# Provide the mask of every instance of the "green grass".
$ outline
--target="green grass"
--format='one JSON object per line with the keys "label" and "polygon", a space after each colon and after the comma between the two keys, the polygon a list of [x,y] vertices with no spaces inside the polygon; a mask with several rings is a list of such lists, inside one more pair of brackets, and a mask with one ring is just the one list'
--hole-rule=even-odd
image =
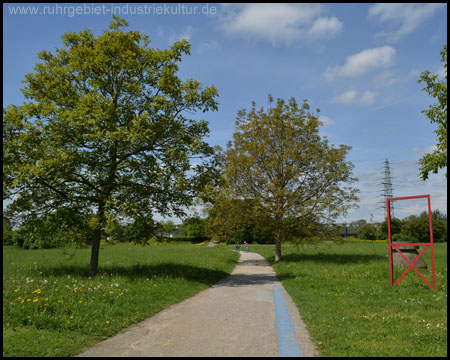
{"label": "green grass", "polygon": [[143,247],[124,244],[102,246],[99,259],[99,274],[93,278],[88,277],[90,249],[77,250],[69,261],[60,249],[38,250],[24,250],[12,247],[3,247],[3,356],[72,356],[101,340],[110,336],[131,325],[140,321],[173,304],[190,297],[229,275],[234,267],[239,256],[223,247],[212,248],[193,245],[151,245]]}
{"label": "green grass", "polygon": [[[395,287],[390,286],[389,273],[388,245],[384,243],[360,243],[354,242],[341,245],[322,245],[318,247],[308,247],[284,246],[282,253],[283,261],[274,265],[274,245],[251,245],[251,250],[260,253],[270,262],[284,286],[295,302],[306,325],[322,356],[349,357],[357,356],[404,357],[426,356],[447,357],[447,244],[435,244],[436,291],[431,290],[414,271],[410,270],[403,280]],[[429,249],[423,254],[429,270],[419,270],[432,285],[431,258]],[[400,276],[406,268],[395,268],[395,280]]]}

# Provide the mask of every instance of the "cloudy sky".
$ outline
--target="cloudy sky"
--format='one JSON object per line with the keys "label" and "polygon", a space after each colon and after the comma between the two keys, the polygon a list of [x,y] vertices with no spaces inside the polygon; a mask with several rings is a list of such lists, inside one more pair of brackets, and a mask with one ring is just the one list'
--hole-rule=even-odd
{"label": "cloudy sky", "polygon": [[[439,55],[443,45],[447,43],[447,4],[441,4],[208,4],[76,4],[3,4],[3,104],[21,104],[24,100],[20,92],[25,74],[30,73],[37,62],[37,53],[44,49],[51,51],[63,47],[61,35],[68,31],[78,31],[88,28],[98,35],[108,26],[114,13],[126,19],[133,30],[139,30],[151,38],[153,47],[162,49],[181,39],[186,39],[192,44],[191,55],[184,58],[180,67],[180,77],[197,79],[205,85],[215,85],[219,92],[219,112],[197,115],[209,121],[211,132],[208,142],[223,147],[232,137],[236,115],[239,109],[249,109],[253,100],[258,107],[266,107],[269,92],[275,98],[307,99],[312,109],[320,109],[321,133],[334,145],[344,144],[353,146],[347,158],[355,165],[354,174],[360,179],[356,186],[361,190],[359,207],[340,220],[349,222],[360,219],[382,221],[384,214],[380,206],[385,159],[390,160],[394,197],[430,194],[432,208],[447,212],[447,182],[444,169],[424,182],[419,179],[418,161],[424,153],[433,151],[436,141],[435,128],[421,112],[435,101],[421,89],[425,86],[416,82],[425,69],[442,76],[444,71]],[[409,200],[394,203],[399,218],[426,210],[426,202]]]}

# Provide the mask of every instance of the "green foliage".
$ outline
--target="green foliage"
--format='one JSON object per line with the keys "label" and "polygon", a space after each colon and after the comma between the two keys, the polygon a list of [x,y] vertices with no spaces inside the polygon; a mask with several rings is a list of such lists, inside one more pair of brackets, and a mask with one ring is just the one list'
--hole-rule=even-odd
{"label": "green foliage", "polygon": [[[423,72],[418,82],[425,82],[426,86],[424,89],[429,95],[438,101],[434,104],[430,105],[428,110],[421,111],[431,122],[439,125],[435,131],[437,139],[436,149],[431,153],[426,154],[419,160],[420,170],[420,177],[424,180],[428,179],[429,173],[438,173],[439,169],[447,169],[447,45],[444,45],[441,51],[441,61],[444,67],[444,78],[440,80],[438,75],[432,75],[428,70]],[[448,176],[446,171],[445,176]]]}
{"label": "green foliage", "polygon": [[[396,218],[392,218],[390,219],[391,229],[391,237],[395,234],[400,233],[402,230],[402,220]],[[377,234],[377,238],[380,239],[388,239],[388,223],[386,218],[379,226],[379,230]]]}
{"label": "green foliage", "polygon": [[175,229],[175,225],[172,220],[165,221],[167,222],[162,223],[162,227],[165,233],[169,234],[173,232]]}
{"label": "green foliage", "polygon": [[[408,220],[404,222],[403,228],[403,232],[409,236],[413,238],[417,239],[418,242],[430,242],[430,237],[429,220],[428,213],[424,212],[419,216]],[[438,219],[432,218],[433,240],[435,242],[440,242],[447,241],[447,226],[446,221]]]}
{"label": "green foliage", "polygon": [[136,217],[132,223],[126,226],[124,233],[124,237],[129,241],[139,244],[145,245],[150,238],[156,233],[160,225],[150,217]]}
{"label": "green foliage", "polygon": [[9,218],[3,214],[3,245],[14,245],[14,233],[11,222]]}
{"label": "green foliage", "polygon": [[183,223],[185,224],[186,228],[186,236],[188,240],[196,242],[202,242],[206,240],[207,239],[206,228],[206,220],[202,219],[198,217],[193,217],[186,219]]}
{"label": "green foliage", "polygon": [[[64,47],[52,52],[44,50],[37,55],[40,60],[33,72],[25,76],[23,93],[27,101],[22,106],[8,105],[3,112],[3,196],[12,200],[8,208],[9,213],[31,218],[45,214],[56,208],[94,209],[96,215],[91,268],[92,276],[97,272],[100,237],[107,223],[107,213],[135,220],[134,228],[140,232],[136,237],[143,238],[153,226],[149,220],[155,212],[165,215],[183,215],[186,208],[209,185],[214,184],[217,174],[217,159],[211,146],[203,140],[209,133],[207,121],[191,119],[190,114],[218,110],[217,90],[214,86],[206,87],[194,79],[181,80],[177,75],[182,56],[190,54],[190,44],[185,40],[174,43],[170,48],[162,50],[149,47],[150,39],[138,31],[122,31],[129,24],[115,16],[109,28],[97,37],[88,29],[78,32],[69,32],[63,35]],[[194,156],[199,164],[192,170],[190,160]]]}
{"label": "green foliage", "polygon": [[207,235],[213,239],[220,242],[233,243],[246,241],[249,243],[256,241],[259,243],[274,243],[274,235],[273,228],[267,220],[262,214],[255,214],[252,209],[254,205],[254,201],[249,200],[231,199],[227,199],[220,195],[215,199],[215,203],[205,206],[208,213],[207,228]]}
{"label": "green foliage", "polygon": [[[407,217],[402,220],[395,218],[391,218],[391,233],[394,239],[394,235],[399,234],[405,235],[401,238],[408,238],[412,241],[421,242],[430,242],[429,221],[429,217],[428,212],[424,211],[419,215],[412,215]],[[447,216],[436,209],[432,211],[432,217],[433,239],[434,242],[443,242],[447,241]],[[388,239],[387,226],[387,222],[386,220],[378,226],[377,239]]]}
{"label": "green foliage", "polygon": [[117,217],[112,214],[107,214],[107,220],[105,228],[105,232],[107,236],[107,241],[114,243],[120,242],[127,241],[126,227],[127,226],[122,224],[118,221]]}
{"label": "green foliage", "polygon": [[93,230],[90,225],[91,216],[88,214],[81,214],[71,209],[59,209],[45,217],[41,218],[28,219],[16,230],[9,230],[9,241],[8,245],[15,245],[27,249],[40,249],[64,247],[73,244],[80,246],[85,245],[91,242],[93,235]]}
{"label": "green foliage", "polygon": [[377,239],[377,230],[375,225],[373,224],[368,223],[364,224],[358,228],[358,238],[368,240],[373,240]]}
{"label": "green foliage", "polygon": [[392,242],[409,243],[414,243],[419,241],[415,234],[397,233],[391,237]]}

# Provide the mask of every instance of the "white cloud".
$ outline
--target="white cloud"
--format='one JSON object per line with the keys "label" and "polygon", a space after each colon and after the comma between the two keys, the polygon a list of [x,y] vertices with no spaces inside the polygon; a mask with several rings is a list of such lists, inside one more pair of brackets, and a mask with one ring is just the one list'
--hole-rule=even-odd
{"label": "white cloud", "polygon": [[392,3],[379,3],[371,7],[368,14],[369,18],[376,18],[382,23],[387,23],[396,26],[400,26],[397,30],[389,32],[380,32],[376,34],[376,37],[383,39],[390,43],[396,43],[405,36],[412,32],[423,23],[434,15],[436,11],[442,8],[445,4],[412,4],[400,3],[396,4]]}
{"label": "white cloud", "polygon": [[349,90],[340,95],[333,97],[332,102],[337,103],[348,104],[356,102],[357,96],[357,91],[355,90]]}
{"label": "white cloud", "polygon": [[219,19],[220,25],[226,34],[244,36],[254,38],[260,38],[271,41],[274,44],[280,41],[289,43],[304,38],[313,38],[334,36],[340,33],[342,29],[342,23],[335,17],[328,18],[321,15],[325,8],[320,4],[303,3],[299,4],[283,3],[253,3],[249,4],[228,4],[222,7],[221,15]]}
{"label": "white cloud", "polygon": [[190,41],[192,37],[192,33],[194,32],[194,28],[190,25],[180,33],[178,34],[171,34],[168,38],[168,40],[169,44],[173,44],[174,42],[183,40],[184,39]]}
{"label": "white cloud", "polygon": [[319,132],[322,137],[325,137],[329,139],[334,138],[335,138],[335,135],[329,132],[324,130],[324,128],[335,124],[335,121],[334,121],[327,116],[320,115],[318,119],[322,122],[323,126],[321,128],[320,126]]}
{"label": "white cloud", "polygon": [[328,36],[334,33],[336,34],[342,31],[343,24],[335,17],[328,18],[323,17],[316,19],[312,27],[308,30],[308,34],[315,37],[319,37]]}
{"label": "white cloud", "polygon": [[318,120],[322,122],[324,126],[329,126],[334,124],[334,121],[332,120],[327,116],[319,116]]}
{"label": "white cloud", "polygon": [[332,80],[337,77],[356,77],[361,76],[373,70],[387,68],[393,65],[396,51],[392,46],[385,46],[376,48],[364,50],[356,54],[347,57],[343,66],[328,67],[324,73],[325,79]]}
{"label": "white cloud", "polygon": [[375,100],[375,98],[378,94],[374,92],[368,90],[366,91],[360,96],[356,90],[349,90],[345,92],[332,98],[332,103],[349,104],[357,103],[359,104],[368,105],[372,104]]}
{"label": "white cloud", "polygon": [[199,44],[198,47],[199,54],[200,53],[204,53],[212,51],[221,49],[221,48],[217,40],[212,40],[210,41],[204,42]]}
{"label": "white cloud", "polygon": [[447,76],[447,72],[445,67],[441,64],[439,68],[437,69],[436,73],[440,79],[442,79],[446,77]]}
{"label": "white cloud", "polygon": [[437,150],[436,144],[433,144],[425,149],[421,149],[418,147],[417,146],[412,149],[412,152],[421,156],[422,156],[428,153],[432,153],[436,150]]}
{"label": "white cloud", "polygon": [[387,87],[392,85],[401,81],[401,78],[396,74],[392,71],[388,70],[384,71],[383,71],[376,76],[376,82],[381,86]]}
{"label": "white cloud", "polygon": [[360,99],[360,102],[363,104],[368,105],[373,103],[377,94],[376,92],[369,91],[365,91],[362,95]]}

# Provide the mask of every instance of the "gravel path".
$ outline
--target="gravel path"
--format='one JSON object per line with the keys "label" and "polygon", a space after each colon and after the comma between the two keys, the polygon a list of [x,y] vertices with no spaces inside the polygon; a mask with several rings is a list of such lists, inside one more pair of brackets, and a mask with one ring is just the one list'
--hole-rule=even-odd
{"label": "gravel path", "polygon": [[[311,340],[292,300],[282,286],[271,267],[260,254],[241,252],[240,258],[235,268],[230,276],[211,287],[184,301],[174,305],[106,340],[95,345],[77,356],[101,357],[164,357],[168,356],[217,357],[264,357],[289,356],[290,349],[295,349],[303,356],[319,356],[318,352]],[[287,315],[282,319],[283,307]],[[291,339],[289,339],[289,329],[291,329]]]}

